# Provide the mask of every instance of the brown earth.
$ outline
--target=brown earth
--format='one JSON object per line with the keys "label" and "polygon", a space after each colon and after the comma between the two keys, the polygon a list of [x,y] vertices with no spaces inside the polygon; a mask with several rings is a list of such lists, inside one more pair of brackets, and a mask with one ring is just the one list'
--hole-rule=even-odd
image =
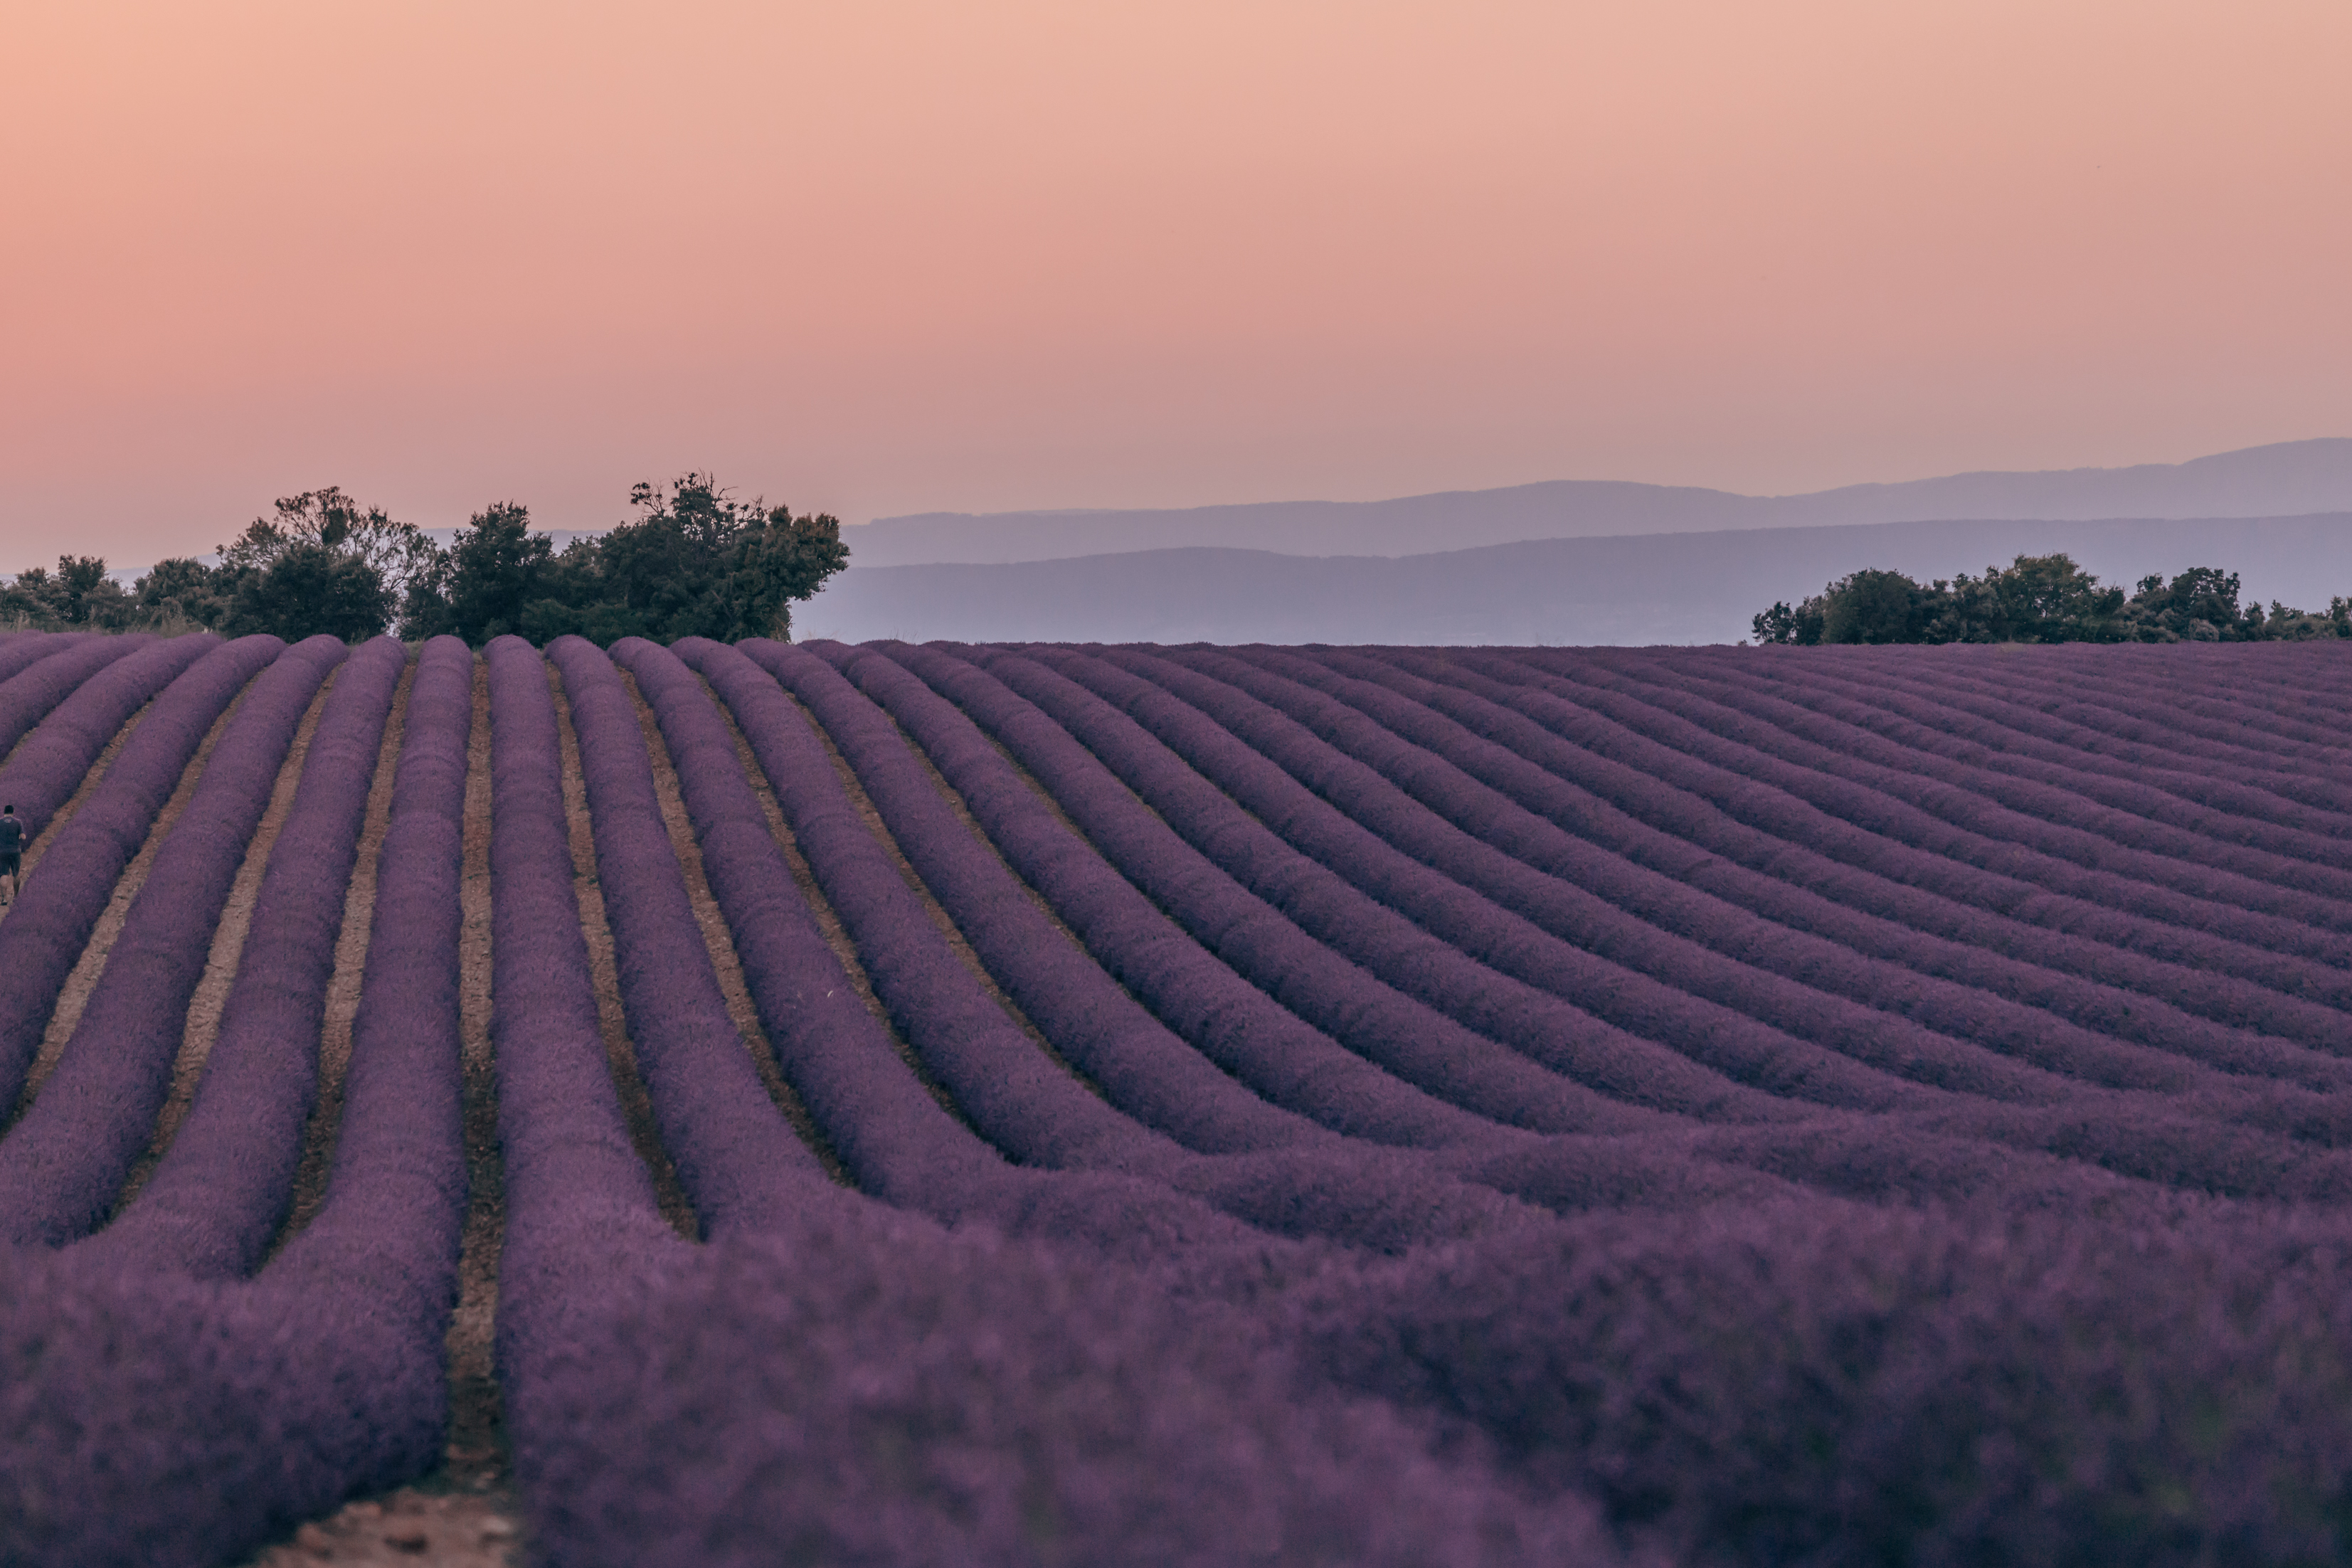
{"label": "brown earth", "polygon": [[[249,1560],[248,1568],[283,1568],[310,1563],[428,1563],[451,1568],[502,1568],[522,1561],[525,1527],[514,1497],[493,1360],[492,1331],[503,1220],[503,1182],[497,1134],[494,1067],[490,1048],[489,793],[487,670],[476,664],[468,752],[460,900],[460,1017],[469,1200],[460,1258],[460,1298],[447,1335],[453,1415],[443,1467],[411,1486],[348,1504],[324,1520],[309,1522]],[[320,1115],[313,1118],[288,1236],[314,1214],[323,1196],[333,1140],[326,1085],[331,1058],[338,1110],[372,914],[377,858],[382,848],[414,663],[403,679],[372,789],[366,831],[350,899],[321,1047]]]}

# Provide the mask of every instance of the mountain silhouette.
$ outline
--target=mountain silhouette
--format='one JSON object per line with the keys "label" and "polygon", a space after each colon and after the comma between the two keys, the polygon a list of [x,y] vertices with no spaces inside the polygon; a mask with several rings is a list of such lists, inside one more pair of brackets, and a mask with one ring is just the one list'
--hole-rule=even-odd
{"label": "mountain silhouette", "polygon": [[2246,602],[2280,599],[2302,608],[2324,608],[2332,594],[2352,595],[2352,510],[2290,517],[2106,520],[1986,519],[1852,524],[1528,541],[1415,555],[1312,557],[1218,547],[1189,547],[1003,564],[854,565],[793,616],[795,637],[1020,641],[1633,645],[1736,641],[1749,635],[1749,616],[1778,598],[1793,602],[1858,567],[1893,568],[1924,580],[2008,563],[2015,555],[2065,551],[2104,580],[2129,587],[2140,575],[2208,564],[2240,573]]}
{"label": "mountain silhouette", "polygon": [[1094,510],[974,514],[935,512],[882,519],[845,529],[856,569],[950,563],[1004,563],[1191,547],[1236,548],[1297,556],[1402,556],[1516,542],[1956,520],[2273,517],[2352,510],[2352,438],[2336,437],[2263,446],[2175,464],[2029,472],[1979,472],[1900,483],[1858,485],[1797,496],[1755,497],[1712,489],[1609,481],[1559,481],[1368,502],[1284,501],[1166,510]]}

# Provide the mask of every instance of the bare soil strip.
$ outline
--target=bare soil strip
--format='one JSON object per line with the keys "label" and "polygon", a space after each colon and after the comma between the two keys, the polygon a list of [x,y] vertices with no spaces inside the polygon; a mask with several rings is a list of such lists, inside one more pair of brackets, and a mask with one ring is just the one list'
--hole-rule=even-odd
{"label": "bare soil strip", "polygon": [[[489,1035],[491,950],[488,862],[490,818],[487,670],[476,663],[473,725],[468,750],[461,891],[460,1009],[466,1139],[470,1191],[460,1262],[460,1297],[447,1338],[452,1398],[451,1426],[442,1469],[411,1486],[347,1505],[328,1518],[309,1523],[251,1559],[247,1568],[285,1568],[322,1562],[369,1564],[433,1563],[449,1568],[506,1568],[520,1561],[525,1531],[513,1493],[500,1400],[493,1363],[493,1324],[503,1226],[503,1174],[496,1126],[495,1068]],[[383,835],[372,795],[370,868]],[[393,750],[380,756],[377,784],[388,793]],[[408,688],[404,680],[395,715],[404,718]]]}
{"label": "bare soil strip", "polygon": [[745,981],[730,928],[709,886],[700,853],[680,795],[675,766],[650,705],[643,698],[632,675],[622,669],[621,677],[632,698],[651,764],[656,797],[672,847],[680,867],[693,912],[711,958],[728,1010],[768,1091],[804,1144],[810,1148],[836,1184],[855,1185],[836,1154],[779,1068],[772,1045],[765,1034]]}
{"label": "bare soil strip", "polygon": [[478,658],[474,667],[472,725],[468,746],[462,864],[459,997],[469,1199],[460,1260],[460,1299],[447,1336],[454,1407],[446,1458],[452,1483],[478,1493],[506,1485],[509,1466],[494,1362],[493,1325],[504,1225],[503,1161],[498,1136],[496,1076],[491,1034],[490,742],[487,663]]}
{"label": "bare soil strip", "polygon": [[372,929],[380,856],[386,833],[396,764],[415,667],[413,660],[403,671],[380,745],[328,992],[318,1060],[317,1100],[308,1125],[288,1217],[272,1252],[310,1224],[322,1202],[338,1136],[352,1037]]}
{"label": "bare soil strip", "polygon": [[[1052,1062],[1098,1098],[1108,1098],[1093,1079],[1065,1058],[987,970],[950,915],[941,907],[905,855],[853,770],[815,716],[803,707],[802,710],[819,738],[860,819],[874,835],[953,952],[984,991]],[[910,741],[909,749],[939,784],[945,785]],[[960,797],[950,797],[963,822],[975,828]],[[788,691],[784,695],[798,706],[798,700]],[[1014,881],[1026,889],[1016,874]]]}
{"label": "bare soil strip", "polygon": [[551,664],[545,671],[556,710],[562,750],[563,791],[574,869],[574,885],[598,1006],[601,1031],[614,1082],[637,1152],[647,1166],[663,1215],[680,1236],[699,1240],[699,1223],[677,1179],[673,1163],[661,1144],[646,1089],[637,1069],[619,994],[613,939],[602,900],[577,739],[567,700],[557,672]]}
{"label": "bare soil strip", "polygon": [[160,847],[193,795],[213,750],[241,707],[247,691],[241,690],[209,730],[171,795],[157,815],[138,852],[126,866],[79,960],[63,987],[10,1123],[23,1115],[55,1067],[81,1016],[125,921],[129,908],[144,884]]}
{"label": "bare soil strip", "polygon": [[302,1525],[289,1541],[268,1547],[249,1561],[249,1568],[289,1568],[322,1562],[353,1564],[434,1564],[440,1568],[504,1568],[521,1560],[516,1546],[521,1531],[517,1520],[482,1498],[411,1487],[376,1500],[355,1501],[327,1520]]}
{"label": "bare soil strip", "polygon": [[240,961],[268,859],[289,811],[325,702],[341,671],[340,665],[320,686],[305,713],[278,773],[267,809],[247,847],[215,933],[205,971],[191,999],[169,1092],[148,1148],[134,1165],[117,1201],[116,1213],[134,1200],[172,1144],[188,1111],[220,1025],[226,1001]]}

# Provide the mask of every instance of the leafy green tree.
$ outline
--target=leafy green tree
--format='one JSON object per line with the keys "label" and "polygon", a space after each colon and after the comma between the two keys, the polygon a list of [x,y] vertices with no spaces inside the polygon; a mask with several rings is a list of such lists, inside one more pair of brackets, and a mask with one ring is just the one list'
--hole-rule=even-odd
{"label": "leafy green tree", "polygon": [[1863,569],[1827,586],[1822,596],[1821,642],[1837,644],[1889,644],[1918,641],[1932,609],[1932,592],[1900,572]]}
{"label": "leafy green tree", "polygon": [[[381,507],[363,507],[336,486],[277,500],[271,517],[255,519],[236,540],[220,547],[222,561],[215,575],[216,591],[230,605],[222,628],[237,631],[267,630],[289,638],[327,631],[352,641],[383,633],[417,576],[431,572],[438,548],[418,528],[391,519]],[[305,611],[305,592],[323,593],[315,616]]]}
{"label": "leafy green tree", "polygon": [[1778,602],[1750,621],[1757,641],[1771,643],[1893,643],[2229,640],[2352,636],[2352,601],[2338,595],[2325,614],[2309,614],[2277,603],[2241,607],[2238,574],[2209,567],[2192,568],[2171,578],[2145,576],[2128,599],[2121,588],[2105,586],[2063,552],[2042,556],[2018,555],[2010,566],[1922,585],[1898,572],[1869,570],[1851,574],[1794,606]]}
{"label": "leafy green tree", "polygon": [[135,599],[109,575],[105,561],[100,557],[59,555],[56,572],[37,566],[19,574],[11,585],[0,591],[0,614],[10,614],[46,627],[66,629],[119,629],[130,624],[137,609]]}
{"label": "leafy green tree", "polygon": [[761,522],[746,530],[738,545],[729,598],[734,616],[730,638],[761,636],[789,641],[792,603],[811,598],[829,577],[846,567],[850,551],[841,539],[839,521],[827,514],[792,516],[786,508],[777,507]]}
{"label": "leafy green tree", "polygon": [[472,515],[446,552],[436,551],[426,566],[412,576],[404,597],[402,632],[412,638],[453,633],[478,646],[520,628],[526,605],[541,595],[553,552],[546,536],[530,532],[528,509],[518,503],[502,501]]}
{"label": "leafy green tree", "polygon": [[[2259,605],[2241,608],[2239,575],[2211,567],[2192,567],[2168,580],[2157,574],[2141,578],[2122,616],[2126,634],[2134,641],[2217,641],[2243,640],[2263,637],[2271,618]],[[2282,622],[2300,616],[2302,612],[2286,612]]]}
{"label": "leafy green tree", "polygon": [[629,497],[637,515],[594,540],[581,540],[539,563],[533,593],[514,624],[535,643],[574,633],[604,645],[632,634],[667,642],[695,634],[726,641],[753,635],[789,637],[791,604],[810,597],[848,561],[836,518],[823,514],[794,517],[787,508],[733,497],[707,474],[688,473],[664,489],[640,482]]}
{"label": "leafy green tree", "polygon": [[1791,606],[1784,601],[1777,601],[1768,609],[1754,616],[1751,620],[1753,637],[1759,644],[1813,646],[1822,642],[1822,600],[1818,595]]}
{"label": "leafy green tree", "polygon": [[286,552],[305,543],[361,562],[375,573],[398,603],[416,573],[428,569],[438,547],[415,526],[392,520],[381,507],[363,507],[336,486],[277,500],[273,517],[255,519],[235,541],[219,548],[223,570],[241,574],[247,570],[266,570]]}
{"label": "leafy green tree", "polygon": [[1928,612],[1918,640],[1928,642],[2051,642],[2113,640],[2120,634],[2114,619],[2126,602],[2122,589],[2104,586],[2063,552],[2042,556],[2018,555],[2009,568],[1988,567],[1980,578],[1962,574],[1949,582],[1936,580],[1928,593]]}
{"label": "leafy green tree", "polygon": [[196,559],[183,557],[160,561],[134,583],[133,593],[140,614],[153,622],[173,618],[205,627],[217,627],[226,620],[230,600],[218,573]]}
{"label": "leafy green tree", "polygon": [[266,568],[246,568],[234,575],[227,612],[220,629],[231,637],[267,632],[292,641],[322,632],[353,643],[383,633],[395,604],[392,591],[378,570],[361,555],[305,540],[279,550]]}

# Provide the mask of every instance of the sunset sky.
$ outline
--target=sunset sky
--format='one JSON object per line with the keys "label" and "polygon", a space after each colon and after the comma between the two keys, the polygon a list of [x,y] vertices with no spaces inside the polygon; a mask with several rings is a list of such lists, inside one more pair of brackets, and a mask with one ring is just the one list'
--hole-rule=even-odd
{"label": "sunset sky", "polygon": [[2155,462],[2352,428],[2352,5],[2304,3],[1441,3],[778,4],[299,0],[0,0],[0,572],[79,549],[125,565],[209,549],[279,495],[333,482],[428,527],[510,497],[554,528],[618,521],[630,482],[702,468],[737,488],[858,521],[905,511],[1372,497],[1562,478],[1629,479],[1774,493],[1968,469]]}

